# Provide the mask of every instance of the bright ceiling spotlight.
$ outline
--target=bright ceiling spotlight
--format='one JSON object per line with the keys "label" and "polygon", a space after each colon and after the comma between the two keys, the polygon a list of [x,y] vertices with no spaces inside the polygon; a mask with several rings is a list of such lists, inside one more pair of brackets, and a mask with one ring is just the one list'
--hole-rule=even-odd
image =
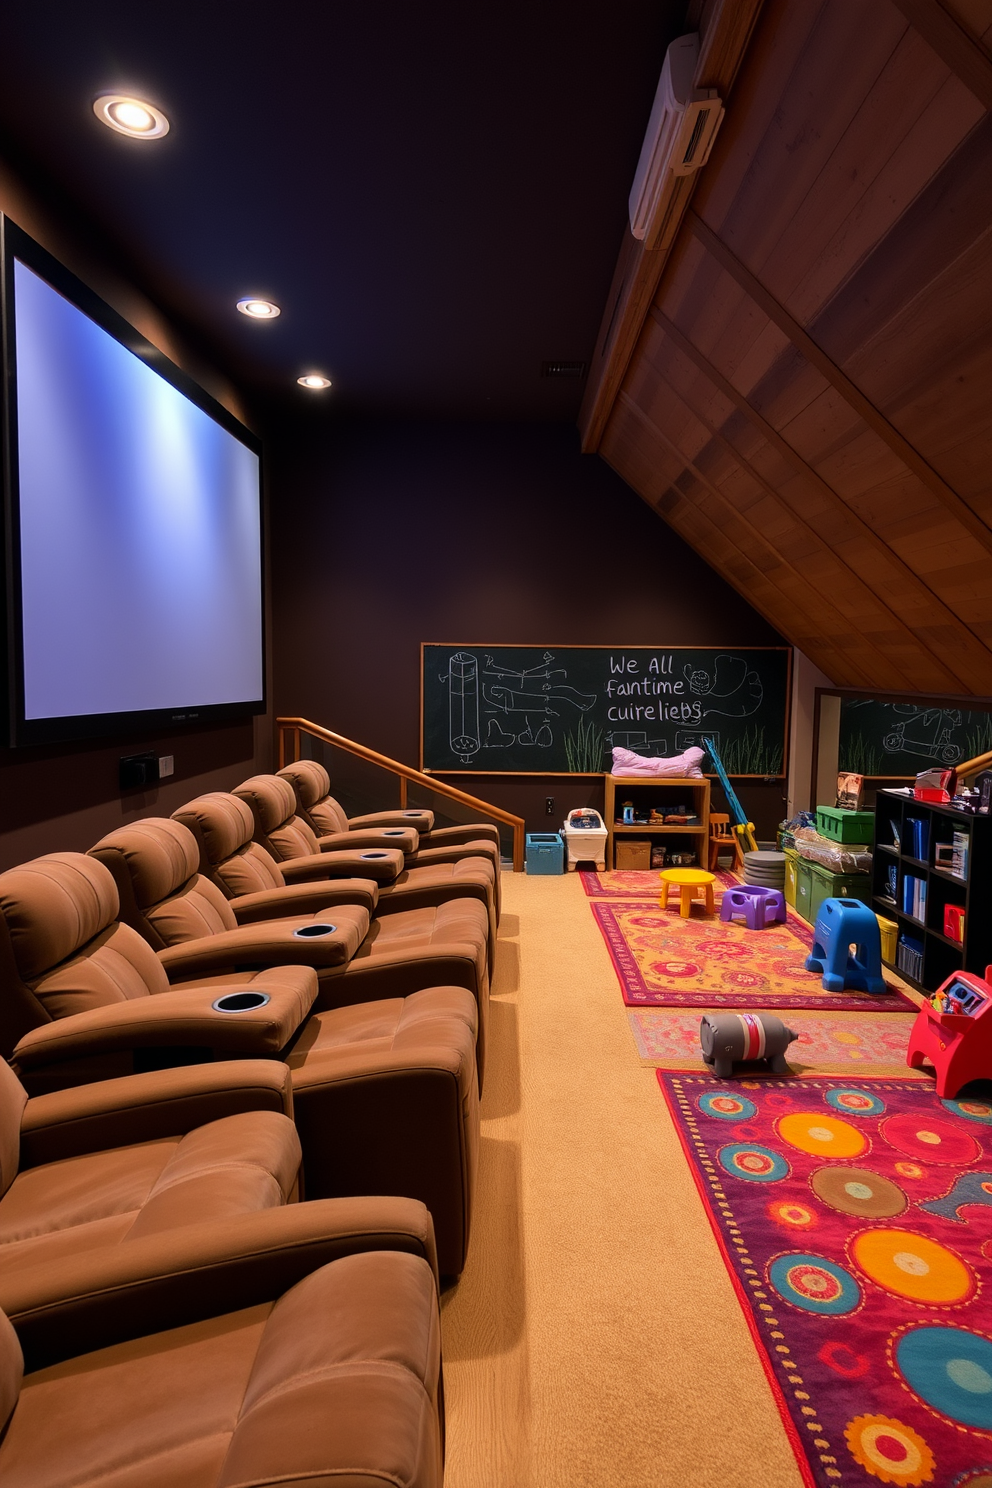
{"label": "bright ceiling spotlight", "polygon": [[298,385],[309,390],[325,390],[331,386],[331,380],[319,374],[308,374],[297,378]]}
{"label": "bright ceiling spotlight", "polygon": [[164,137],[170,130],[169,120],[162,112],[147,102],[127,95],[105,94],[94,100],[93,109],[98,119],[112,129],[131,138],[151,139]]}
{"label": "bright ceiling spotlight", "polygon": [[251,318],[261,320],[271,320],[281,315],[281,308],[274,303],[257,297],[247,297],[239,300],[236,307],[239,312]]}

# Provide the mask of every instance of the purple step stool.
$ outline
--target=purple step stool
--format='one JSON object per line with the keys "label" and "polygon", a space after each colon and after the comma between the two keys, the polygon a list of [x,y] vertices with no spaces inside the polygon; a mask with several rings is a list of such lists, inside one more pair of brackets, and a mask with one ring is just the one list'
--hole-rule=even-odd
{"label": "purple step stool", "polygon": [[771,923],[787,922],[786,904],[782,890],[750,885],[741,885],[724,891],[720,912],[721,921],[730,922],[737,917],[743,917],[748,928],[754,930],[761,929]]}

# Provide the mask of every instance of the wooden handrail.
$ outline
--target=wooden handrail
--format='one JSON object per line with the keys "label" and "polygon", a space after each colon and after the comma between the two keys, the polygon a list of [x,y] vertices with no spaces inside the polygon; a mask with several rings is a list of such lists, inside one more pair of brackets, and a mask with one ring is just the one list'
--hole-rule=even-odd
{"label": "wooden handrail", "polygon": [[[520,873],[524,868],[525,820],[404,763],[393,759],[303,718],[281,717],[276,720],[279,731],[279,768],[300,758],[300,735],[304,733],[340,748],[399,776],[401,781],[401,806],[406,806],[408,782],[417,783],[427,789],[471,807],[511,827],[513,832],[513,870]],[[287,760],[286,735],[295,734],[291,760]]]}
{"label": "wooden handrail", "polygon": [[960,780],[977,774],[981,771],[992,767],[992,751],[988,751],[957,766],[957,774]]}

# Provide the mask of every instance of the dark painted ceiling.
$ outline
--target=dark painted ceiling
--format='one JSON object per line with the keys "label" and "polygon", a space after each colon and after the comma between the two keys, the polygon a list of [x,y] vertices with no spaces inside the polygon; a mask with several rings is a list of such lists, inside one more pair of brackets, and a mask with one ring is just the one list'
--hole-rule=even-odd
{"label": "dark painted ceiling", "polygon": [[[96,228],[118,263],[232,373],[249,394],[280,403],[299,373],[318,368],[334,379],[336,406],[353,411],[549,419],[574,418],[584,384],[541,379],[542,360],[590,358],[625,222],[627,196],[666,46],[682,29],[684,0],[623,0],[620,4],[511,0],[490,4],[296,0],[291,4],[174,0],[162,6],[95,0],[35,4],[14,0],[0,18],[0,149],[32,184]],[[144,97],[166,110],[173,129],[161,142],[135,142],[111,133],[90,112],[94,96],[114,88]],[[284,308],[278,322],[257,325],[235,314],[234,301],[245,293],[270,296]]]}

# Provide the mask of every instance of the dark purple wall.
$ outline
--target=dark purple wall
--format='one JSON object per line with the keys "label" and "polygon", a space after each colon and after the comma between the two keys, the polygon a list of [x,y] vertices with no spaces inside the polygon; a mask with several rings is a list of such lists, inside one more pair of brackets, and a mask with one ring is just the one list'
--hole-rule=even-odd
{"label": "dark purple wall", "polygon": [[[781,643],[781,637],[597,457],[580,454],[576,431],[568,426],[381,421],[341,424],[318,413],[278,432],[270,448],[275,696],[276,713],[303,716],[412,765],[419,759],[419,666],[421,641],[448,643],[663,645],[760,645]],[[545,797],[555,796],[557,818],[578,804],[601,802],[601,786],[588,779],[452,776],[452,782],[526,817],[531,830],[546,829]],[[782,787],[758,784],[740,792],[765,836],[783,813]]]}

